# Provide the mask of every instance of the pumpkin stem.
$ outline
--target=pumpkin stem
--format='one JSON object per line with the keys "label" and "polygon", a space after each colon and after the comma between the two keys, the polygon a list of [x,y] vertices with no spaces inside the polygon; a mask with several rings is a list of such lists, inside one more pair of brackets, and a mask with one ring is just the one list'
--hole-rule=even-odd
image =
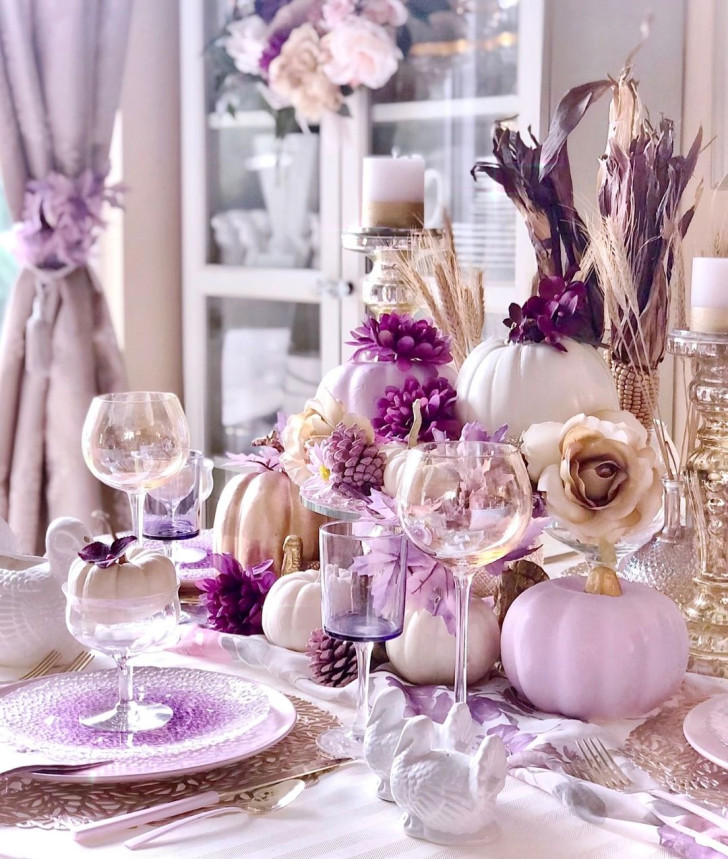
{"label": "pumpkin stem", "polygon": [[303,551],[303,545],[302,538],[297,535],[288,535],[285,539],[283,545],[283,560],[281,570],[281,577],[293,572],[297,572],[302,569]]}
{"label": "pumpkin stem", "polygon": [[407,437],[407,448],[409,449],[415,447],[418,442],[419,435],[422,425],[421,404],[418,398],[414,402],[412,407],[413,415],[413,425]]}
{"label": "pumpkin stem", "polygon": [[615,570],[617,559],[613,543],[602,538],[599,542],[599,562],[590,567],[585,588],[585,593],[590,593],[609,596],[620,596],[623,592]]}

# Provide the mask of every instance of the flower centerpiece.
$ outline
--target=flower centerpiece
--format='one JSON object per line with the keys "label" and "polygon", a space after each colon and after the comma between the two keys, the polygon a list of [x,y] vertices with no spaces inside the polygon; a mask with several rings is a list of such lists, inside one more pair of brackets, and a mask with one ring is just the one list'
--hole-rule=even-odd
{"label": "flower centerpiece", "polygon": [[[276,429],[258,446],[258,453],[232,456],[234,463],[264,475],[268,470],[286,482],[287,492],[299,490],[309,505],[333,512],[356,512],[359,516],[390,523],[396,522],[395,499],[399,474],[409,447],[423,441],[466,440],[505,442],[509,429],[503,425],[491,432],[477,423],[462,424],[457,416],[450,340],[431,321],[394,313],[366,321],[351,333],[354,352],[349,362],[325,376],[315,397],[307,401],[302,412],[279,419]],[[421,612],[435,619],[441,635],[452,640],[454,665],[455,589],[451,574],[443,565],[410,544],[408,558],[407,595],[410,622],[418,625]],[[505,558],[489,567],[480,577],[493,584],[506,564],[532,553],[547,520],[539,506],[534,508],[532,522],[519,546]],[[284,516],[284,510],[265,504],[265,522],[251,510],[248,518],[255,523],[257,543],[270,544],[270,534],[280,535],[279,519]],[[473,641],[492,640],[498,626],[489,607],[487,616],[475,611],[479,632],[473,634]],[[483,671],[489,670],[493,660],[481,660]],[[418,670],[429,671],[424,657],[418,664]],[[442,657],[436,669],[442,677]],[[223,526],[216,516],[215,530]],[[492,592],[492,586],[475,592]],[[285,527],[293,527],[289,517]]]}
{"label": "flower centerpiece", "polygon": [[[406,34],[407,6],[400,0],[322,0],[235,0],[230,18],[214,44],[221,69],[221,85],[228,88],[240,77],[257,81],[266,104],[276,115],[278,133],[318,125],[326,113],[348,114],[345,99],[356,88],[380,89],[396,71],[410,40]],[[234,111],[234,102],[228,99],[227,106]]]}

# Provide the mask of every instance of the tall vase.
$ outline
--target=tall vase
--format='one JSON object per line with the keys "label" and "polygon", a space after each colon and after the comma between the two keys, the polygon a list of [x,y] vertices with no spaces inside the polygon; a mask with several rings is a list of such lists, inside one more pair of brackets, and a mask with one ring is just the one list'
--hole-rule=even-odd
{"label": "tall vase", "polygon": [[626,560],[620,569],[620,574],[628,580],[642,583],[654,588],[672,599],[683,611],[694,597],[695,588],[694,579],[698,571],[698,558],[695,533],[684,502],[686,488],[682,479],[672,480],[665,478],[663,482],[664,488],[664,499],[663,503],[664,525],[653,537]]}
{"label": "tall vase", "polygon": [[258,264],[269,268],[301,268],[309,265],[313,248],[311,232],[311,203],[317,167],[318,149],[318,136],[314,134],[291,133],[282,138],[276,138],[268,134],[256,135],[253,142],[255,154],[259,161],[258,167],[261,189],[270,221],[270,241]]}

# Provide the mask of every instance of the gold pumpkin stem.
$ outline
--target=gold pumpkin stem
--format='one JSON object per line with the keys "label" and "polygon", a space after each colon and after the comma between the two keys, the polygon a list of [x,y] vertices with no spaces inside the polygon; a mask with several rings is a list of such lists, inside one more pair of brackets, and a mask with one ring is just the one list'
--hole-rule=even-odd
{"label": "gold pumpkin stem", "polygon": [[585,593],[597,594],[608,596],[621,596],[622,588],[614,568],[617,563],[616,552],[613,543],[602,538],[599,542],[599,563],[590,566],[585,587]]}
{"label": "gold pumpkin stem", "polygon": [[303,542],[301,537],[297,535],[288,535],[285,539],[283,545],[283,560],[281,570],[281,576],[302,570],[303,552]]}

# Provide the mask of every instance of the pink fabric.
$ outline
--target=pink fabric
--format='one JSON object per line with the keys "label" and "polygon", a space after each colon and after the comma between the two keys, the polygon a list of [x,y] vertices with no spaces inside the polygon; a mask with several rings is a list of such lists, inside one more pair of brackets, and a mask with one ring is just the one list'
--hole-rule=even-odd
{"label": "pink fabric", "polygon": [[[86,468],[80,448],[81,427],[90,402],[97,393],[125,389],[125,372],[104,297],[89,268],[81,268],[50,285],[49,335],[52,343],[50,373],[25,370],[25,328],[33,306],[37,277],[23,270],[9,298],[0,345],[0,514],[16,532],[21,552],[41,551],[48,522],[59,515],[69,515],[90,523],[91,511],[102,508],[115,515],[118,527],[124,527],[128,516],[124,497],[103,487]],[[0,167],[11,212],[16,219],[20,218],[25,184],[29,178],[41,179],[52,169],[73,177],[87,167],[105,173],[115,112],[119,101],[131,0],[0,0]]]}

